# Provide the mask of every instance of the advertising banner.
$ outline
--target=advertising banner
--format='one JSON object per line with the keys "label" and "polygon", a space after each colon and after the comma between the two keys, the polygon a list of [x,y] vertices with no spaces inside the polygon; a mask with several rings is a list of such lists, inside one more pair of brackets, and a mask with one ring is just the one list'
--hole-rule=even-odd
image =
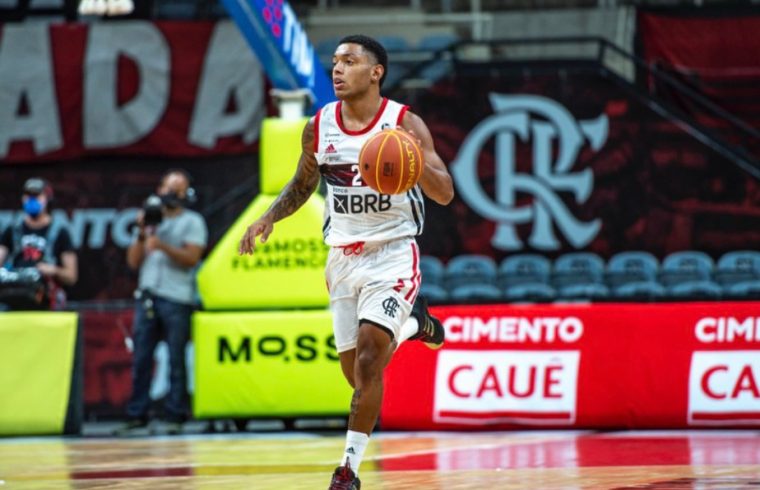
{"label": "advertising banner", "polygon": [[0,129],[0,162],[50,161],[96,155],[158,155],[175,157],[246,153],[253,150],[258,139],[259,126],[266,109],[264,98],[265,80],[261,66],[232,22],[150,22],[133,20],[114,23],[71,24],[25,23],[0,26]]}
{"label": "advertising banner", "polygon": [[266,243],[261,244],[257,238],[256,251],[251,255],[239,255],[238,250],[240,240],[249,225],[264,213],[275,200],[276,196],[259,194],[252,204],[242,213],[211,253],[198,273],[198,289],[204,308],[208,310],[234,310],[279,308],[327,307],[329,300],[325,280],[324,269],[329,249],[323,242],[321,227],[324,211],[324,198],[315,194],[295,213],[287,219],[278,222]]}
{"label": "advertising banner", "polygon": [[270,208],[280,191],[292,177],[301,151],[300,137],[307,119],[289,121],[266,118],[263,123],[260,166],[261,192],[227,230],[200,269],[198,276],[198,290],[205,310],[229,310],[318,307],[327,307],[328,299],[324,270],[329,248],[323,243],[324,201],[321,195],[315,193],[290,217],[277,223],[270,238],[264,244],[257,237],[256,250],[252,255],[239,256],[239,244],[248,227]]}
{"label": "advertising banner", "polygon": [[610,304],[553,306],[450,306],[435,308],[433,313],[442,320],[447,332],[447,343],[441,351],[431,351],[413,341],[401,347],[386,371],[386,391],[381,417],[383,427],[397,429],[440,429],[528,427],[663,428],[698,426],[760,426],[760,316],[757,302],[729,303]]}
{"label": "advertising banner", "polygon": [[72,383],[80,383],[81,380],[73,380],[78,323],[77,313],[59,312],[7,312],[0,315],[0,435],[62,434],[64,430],[70,399]]}
{"label": "advertising banner", "polygon": [[225,417],[269,417],[347,415],[352,391],[342,374],[333,336],[331,314],[326,310],[306,311],[252,312],[198,312],[193,315],[193,337],[195,345],[195,395],[193,401],[193,416],[200,418]]}

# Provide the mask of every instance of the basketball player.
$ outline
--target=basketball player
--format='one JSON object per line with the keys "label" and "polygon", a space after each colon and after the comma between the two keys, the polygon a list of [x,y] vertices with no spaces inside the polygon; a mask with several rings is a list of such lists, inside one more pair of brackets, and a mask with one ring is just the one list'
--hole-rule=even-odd
{"label": "basketball player", "polygon": [[[414,237],[422,232],[425,213],[420,191],[439,204],[447,204],[454,198],[452,180],[442,160],[436,153],[431,135],[425,123],[405,106],[382,97],[380,91],[387,69],[387,51],[376,41],[361,34],[341,39],[334,54],[332,75],[334,91],[339,101],[327,104],[307,124],[302,134],[302,152],[295,175],[268,210],[248,228],[240,243],[239,254],[253,253],[257,235],[263,244],[272,232],[274,223],[292,214],[304,204],[317,187],[320,173],[327,183],[327,202],[324,225],[325,242],[331,246],[326,271],[337,348],[343,373],[355,391],[352,398],[345,451],[339,467],[335,470],[330,489],[359,489],[361,484],[357,474],[371,432],[376,423],[382,402],[384,369],[398,345],[405,339],[418,339],[435,349],[443,346],[444,334],[441,322],[429,315],[423,298],[416,299],[420,284],[419,251]],[[425,160],[425,168],[417,186],[403,195],[380,195],[362,182],[358,165],[359,152],[364,142],[382,129],[399,127],[411,132],[420,142]]]}

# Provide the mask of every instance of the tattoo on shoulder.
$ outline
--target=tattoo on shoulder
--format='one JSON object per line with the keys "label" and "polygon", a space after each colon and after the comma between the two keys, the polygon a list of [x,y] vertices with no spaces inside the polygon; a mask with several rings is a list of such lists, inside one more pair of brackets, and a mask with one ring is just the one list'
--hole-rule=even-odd
{"label": "tattoo on shoulder", "polygon": [[314,118],[311,118],[307,123],[302,132],[301,140],[302,142],[302,149],[304,153],[308,152],[309,154],[313,154],[315,132],[314,128],[315,124]]}

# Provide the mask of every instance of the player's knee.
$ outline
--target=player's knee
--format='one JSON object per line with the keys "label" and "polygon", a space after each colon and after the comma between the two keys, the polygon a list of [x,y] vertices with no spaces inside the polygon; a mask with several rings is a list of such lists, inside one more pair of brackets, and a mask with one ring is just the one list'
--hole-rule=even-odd
{"label": "player's knee", "polygon": [[357,357],[357,366],[356,373],[361,383],[371,382],[372,380],[380,377],[384,366],[383,357],[379,349],[373,348],[369,348],[360,352]]}

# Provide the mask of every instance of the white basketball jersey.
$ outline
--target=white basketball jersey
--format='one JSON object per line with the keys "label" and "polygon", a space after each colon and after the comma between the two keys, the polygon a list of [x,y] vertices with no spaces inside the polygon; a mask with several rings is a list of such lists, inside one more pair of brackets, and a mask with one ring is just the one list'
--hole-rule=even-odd
{"label": "white basketball jersey", "polygon": [[341,120],[341,101],[326,104],[315,116],[315,155],[327,187],[325,215],[323,230],[326,244],[333,246],[341,246],[361,241],[366,242],[384,241],[402,237],[416,236],[422,232],[425,212],[421,189],[417,185],[405,194],[395,195],[382,195],[371,189],[362,181],[358,164],[360,151],[364,143],[373,135],[387,128],[394,128],[399,125],[408,107],[384,98],[379,111],[366,128],[356,131],[346,129]]}

